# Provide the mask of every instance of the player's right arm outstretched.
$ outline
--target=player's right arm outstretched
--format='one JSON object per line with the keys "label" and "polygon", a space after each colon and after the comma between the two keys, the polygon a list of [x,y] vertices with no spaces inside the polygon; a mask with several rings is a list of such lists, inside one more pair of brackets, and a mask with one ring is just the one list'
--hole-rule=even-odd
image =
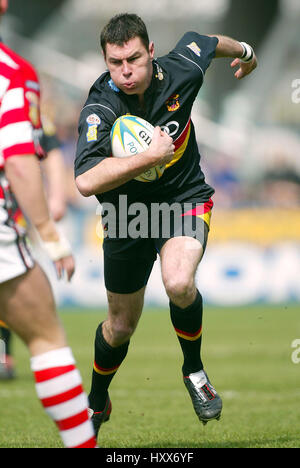
{"label": "player's right arm outstretched", "polygon": [[231,68],[239,67],[235,72],[235,77],[240,80],[241,79],[248,75],[256,68],[258,64],[256,54],[251,46],[244,42],[240,42],[236,40],[226,36],[218,35],[214,35],[211,37],[217,37],[218,41],[215,58],[230,57],[234,59],[231,63]]}

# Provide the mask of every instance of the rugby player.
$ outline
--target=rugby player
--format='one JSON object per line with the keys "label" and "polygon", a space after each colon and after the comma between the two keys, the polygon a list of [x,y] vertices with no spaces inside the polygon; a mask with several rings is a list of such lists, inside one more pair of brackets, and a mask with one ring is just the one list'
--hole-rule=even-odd
{"label": "rugby player", "polygon": [[[87,399],[82,386],[82,381],[71,350],[67,344],[64,332],[56,313],[54,298],[48,279],[38,264],[34,261],[26,240],[26,235],[18,222],[23,210],[39,234],[42,244],[54,263],[58,276],[62,276],[65,271],[69,281],[74,273],[74,261],[69,245],[59,234],[50,216],[43,188],[39,159],[42,155],[38,139],[41,129],[39,109],[40,94],[38,77],[34,68],[26,61],[2,43],[0,43],[0,141],[1,148],[0,159],[0,319],[26,343],[31,357],[30,363],[35,378],[37,394],[47,413],[57,424],[64,446],[70,448],[96,448],[96,439],[92,424],[88,417]],[[0,0],[0,15],[4,14],[7,8],[7,0]]]}
{"label": "rugby player", "polygon": [[[195,284],[195,273],[206,247],[214,189],[207,184],[200,166],[200,156],[197,146],[194,126],[191,117],[193,103],[203,83],[205,73],[212,60],[217,57],[229,57],[237,79],[242,79],[257,67],[257,59],[251,46],[225,36],[204,36],[194,32],[187,32],[168,55],[154,59],[154,43],[150,42],[144,22],[135,14],[121,14],[112,18],[101,32],[101,45],[108,71],[101,75],[93,85],[80,115],[78,144],[75,165],[76,186],[84,197],[95,195],[102,206],[114,205],[117,214],[121,196],[126,195],[128,206],[135,202],[143,203],[150,210],[152,203],[180,204],[182,229],[177,232],[178,220],[175,215],[170,222],[170,235],[142,238],[109,236],[109,221],[103,228],[108,234],[104,239],[104,271],[108,302],[108,316],[96,330],[94,364],[91,389],[89,396],[91,415],[97,434],[102,423],[109,419],[112,407],[108,391],[111,382],[127,353],[130,340],[142,312],[146,285],[158,252],[160,259],[163,284],[170,301],[171,320],[183,352],[183,378],[199,420],[206,424],[209,420],[221,418],[222,400],[209,380],[200,355],[202,332],[202,297]],[[145,152],[125,158],[111,158],[110,131],[116,119],[126,114],[142,117],[155,127],[151,144]],[[167,166],[161,178],[151,183],[143,183],[133,179],[149,169],[162,164]],[[118,228],[123,223],[120,216]]]}
{"label": "rugby player", "polygon": [[[49,211],[52,218],[55,222],[61,221],[66,212],[67,204],[65,189],[65,174],[63,156],[60,147],[60,143],[57,137],[55,127],[51,121],[47,118],[42,118],[42,132],[40,140],[41,147],[47,157],[41,160],[41,166],[42,172],[45,176],[46,189],[46,193]],[[16,377],[15,364],[12,349],[12,335],[11,330],[7,327],[5,323],[0,321],[0,338],[3,343],[3,356],[0,360],[0,380],[10,380]],[[18,213],[21,215],[18,220],[20,224],[22,217],[22,213]],[[25,219],[22,224],[26,224]]]}

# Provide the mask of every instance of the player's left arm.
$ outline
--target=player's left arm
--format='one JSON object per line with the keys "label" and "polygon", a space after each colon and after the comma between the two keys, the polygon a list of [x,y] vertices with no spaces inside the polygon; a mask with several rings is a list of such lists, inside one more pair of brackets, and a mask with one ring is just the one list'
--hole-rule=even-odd
{"label": "player's left arm", "polygon": [[41,161],[41,165],[43,176],[45,176],[47,200],[50,213],[54,221],[58,222],[65,216],[67,209],[67,200],[66,187],[67,173],[63,154],[61,148],[61,144],[58,138],[56,128],[54,124],[47,115],[42,115],[42,122],[43,132],[40,139],[40,144],[47,157]]}
{"label": "player's left arm", "polygon": [[66,191],[65,187],[66,183],[66,168],[60,148],[53,148],[48,153],[46,159],[42,161],[42,165],[46,178],[47,184],[48,206],[54,221],[58,222],[63,218],[66,212],[67,208]]}
{"label": "player's left arm", "polygon": [[258,63],[256,55],[252,47],[244,42],[240,42],[232,38],[226,36],[220,35],[213,35],[209,37],[215,37],[219,40],[216,49],[215,58],[220,58],[225,57],[234,59],[231,63],[231,68],[240,67],[235,71],[235,76],[237,79],[241,79],[248,75],[256,68]]}

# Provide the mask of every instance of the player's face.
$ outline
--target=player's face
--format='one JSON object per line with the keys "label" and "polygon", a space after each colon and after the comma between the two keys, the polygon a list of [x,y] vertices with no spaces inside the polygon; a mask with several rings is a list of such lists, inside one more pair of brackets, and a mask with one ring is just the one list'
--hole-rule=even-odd
{"label": "player's face", "polygon": [[139,37],[131,38],[127,43],[125,43],[121,46],[109,43],[106,46],[105,60],[112,79],[117,87],[125,93],[130,95],[135,94],[142,95],[150,85],[152,77],[152,60],[154,56],[154,45],[151,41],[148,51]]}

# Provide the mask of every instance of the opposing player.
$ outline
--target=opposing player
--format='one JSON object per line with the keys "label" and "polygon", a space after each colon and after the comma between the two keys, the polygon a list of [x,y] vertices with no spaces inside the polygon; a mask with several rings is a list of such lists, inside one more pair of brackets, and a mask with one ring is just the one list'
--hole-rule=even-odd
{"label": "opposing player", "polygon": [[[38,156],[39,150],[38,137],[40,133],[39,96],[39,82],[34,68],[1,42],[0,47],[0,141],[1,148],[0,161],[0,320],[4,321],[10,329],[17,333],[28,347],[31,357],[31,367],[35,377],[37,394],[48,415],[56,422],[65,447],[76,448],[96,448],[96,440],[91,422],[88,418],[87,399],[82,386],[82,381],[71,351],[67,344],[63,329],[56,314],[54,300],[49,281],[39,266],[33,259],[26,241],[26,236],[18,222],[21,208],[26,214],[38,232],[44,247],[53,261],[59,277],[65,271],[70,280],[74,271],[74,261],[68,244],[59,235],[49,213],[44,193]],[[0,0],[0,14],[6,13],[7,0]]]}
{"label": "opposing player", "polygon": [[[108,234],[104,240],[104,270],[108,301],[108,317],[98,328],[95,341],[95,360],[90,395],[91,413],[96,431],[109,419],[112,408],[108,392],[109,385],[126,355],[131,337],[138,323],[142,310],[146,284],[158,252],[160,257],[163,284],[170,301],[171,320],[183,351],[183,378],[197,415],[204,424],[211,420],[221,418],[222,400],[210,382],[201,359],[202,319],[202,297],[195,284],[195,273],[206,246],[213,203],[211,198],[215,190],[206,183],[199,164],[200,160],[191,114],[193,103],[203,83],[205,71],[215,57],[233,57],[232,67],[238,67],[234,75],[239,80],[256,69],[257,61],[253,49],[249,45],[224,36],[204,36],[194,32],[187,32],[169,54],[154,60],[154,43],[150,42],[145,25],[137,15],[121,14],[111,19],[101,33],[101,45],[108,70],[93,85],[80,117],[80,132],[75,167],[76,183],[83,196],[95,195],[103,207],[115,206],[115,213],[119,213],[121,196],[126,196],[128,209],[135,202],[143,203],[151,217],[151,207],[156,203],[180,206],[180,213],[170,217],[169,234],[136,238],[127,231],[127,236],[110,236],[110,221],[103,227]],[[123,114],[136,115],[145,119],[155,126],[152,142],[145,152],[126,158],[111,158],[110,131],[115,120]],[[165,164],[166,168],[161,178],[153,183],[141,183],[133,178],[158,164]],[[124,233],[124,220],[131,221],[129,210],[121,213],[115,231]]]}
{"label": "opposing player", "polygon": [[[41,150],[45,153],[46,157],[41,160],[42,175],[45,176],[46,190],[46,194],[50,215],[55,222],[61,221],[66,212],[67,207],[67,203],[65,187],[65,170],[62,152],[60,148],[60,143],[57,137],[55,127],[48,117],[42,117],[42,131],[40,139]],[[3,356],[0,362],[0,380],[10,380],[16,377],[15,364],[12,347],[13,336],[11,331],[4,322],[0,322],[0,339],[2,340]],[[26,222],[20,209],[16,216],[18,219],[18,224],[22,224],[25,228]]]}

